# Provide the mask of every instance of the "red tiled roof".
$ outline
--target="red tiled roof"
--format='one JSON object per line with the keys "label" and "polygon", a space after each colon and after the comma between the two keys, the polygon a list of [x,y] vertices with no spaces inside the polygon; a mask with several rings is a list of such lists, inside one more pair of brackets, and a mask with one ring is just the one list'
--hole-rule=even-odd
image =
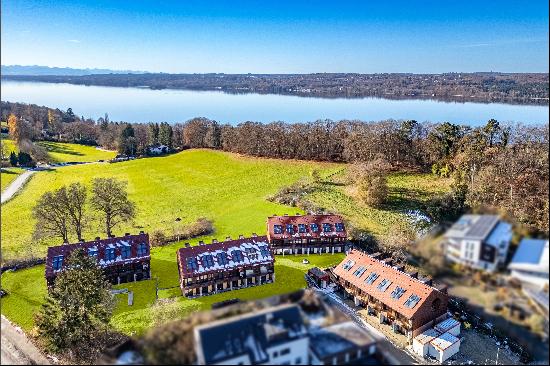
{"label": "red tiled roof", "polygon": [[[149,235],[145,233],[141,233],[136,235],[130,235],[119,237],[109,238],[85,242],[70,244],[65,244],[48,248],[46,261],[45,274],[46,278],[54,277],[55,273],[52,262],[54,257],[63,255],[63,267],[64,267],[71,252],[81,247],[86,251],[91,248],[96,247],[98,251],[98,257],[99,264],[103,267],[107,267],[113,265],[131,262],[137,260],[150,259],[150,252]],[[111,261],[105,261],[105,249],[112,245],[115,249],[115,260]],[[127,242],[131,248],[129,258],[125,259],[120,258],[121,254],[121,247]],[[146,243],[146,255],[138,257],[137,254],[139,243]]]}
{"label": "red tiled roof", "polygon": [[[347,237],[347,232],[345,226],[343,231],[339,232],[335,231],[335,223],[343,223],[342,217],[338,215],[296,215],[294,216],[270,216],[267,220],[267,232],[268,240],[277,239],[302,238],[340,237],[345,238]],[[332,231],[327,233],[323,232],[323,223],[331,223]],[[274,225],[282,225],[282,233],[278,234],[274,232]],[[298,226],[300,224],[306,224],[306,233],[300,233]],[[313,223],[317,224],[319,229],[318,232],[312,232],[310,225]],[[292,224],[294,228],[294,234],[289,234],[287,231],[287,225]]]}
{"label": "red tiled roof", "polygon": [[[411,277],[404,272],[398,270],[373,258],[367,254],[357,250],[352,250],[340,264],[334,269],[334,273],[370,295],[407,318],[412,319],[419,311],[431,306],[432,301],[436,298],[446,299],[447,295],[428,285],[415,278]],[[411,308],[404,305],[412,294],[417,295],[420,299],[416,305]],[[405,290],[405,291],[399,299],[394,299],[391,294],[398,286]],[[385,279],[391,281],[391,283],[384,292],[376,287]],[[365,283],[365,281],[373,271],[379,275],[372,284]],[[365,271],[358,277],[353,274],[360,266],[365,266]],[[348,263],[349,260],[355,263],[347,270],[342,267]]]}
{"label": "red tiled roof", "polygon": [[[266,264],[272,264],[274,261],[266,236],[257,236],[250,238],[243,238],[235,240],[228,240],[221,242],[180,248],[177,253],[180,276],[185,277],[191,277],[198,274],[202,275],[223,270],[248,267],[255,265]],[[244,260],[240,262],[235,262],[232,254],[233,250],[240,250]],[[227,264],[218,263],[217,253],[225,252],[227,256]],[[187,258],[195,258],[198,267],[196,271],[188,267]],[[212,254],[213,266],[206,268],[204,257],[207,254]],[[249,257],[245,248],[256,248],[256,258]],[[259,250],[260,246],[265,246],[267,250],[267,256],[262,256]]]}

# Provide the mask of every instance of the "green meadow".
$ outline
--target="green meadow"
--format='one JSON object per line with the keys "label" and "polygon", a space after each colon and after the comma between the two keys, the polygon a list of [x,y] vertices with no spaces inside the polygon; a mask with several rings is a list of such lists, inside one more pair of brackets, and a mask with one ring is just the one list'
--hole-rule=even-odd
{"label": "green meadow", "polygon": [[[214,238],[236,237],[253,233],[264,234],[266,229],[266,217],[273,214],[295,213],[301,210],[266,201],[282,187],[307,178],[313,168],[320,170],[322,178],[342,170],[342,164],[252,158],[218,151],[200,150],[185,150],[173,155],[116,163],[98,163],[63,167],[36,173],[20,194],[2,206],[2,253],[4,260],[44,255],[48,246],[60,244],[56,239],[38,242],[32,240],[33,225],[32,208],[42,193],[73,182],[80,182],[90,187],[93,177],[113,177],[127,181],[129,196],[136,203],[137,215],[134,221],[116,228],[115,233],[162,230],[169,235],[181,225],[193,222],[201,216],[213,221],[215,232],[211,235],[190,240],[192,246],[202,239],[208,243]],[[189,300],[181,297],[176,260],[176,251],[183,243],[173,243],[166,246],[153,248],[151,252],[151,265],[153,280],[116,286],[134,291],[134,305],[127,306],[127,295],[116,295],[119,301],[112,320],[113,325],[122,332],[129,334],[139,334],[156,323],[159,312],[170,311],[170,317],[183,317],[191,312],[210,308],[212,303],[236,297],[244,300],[261,298],[296,290],[305,287],[304,273],[312,266],[327,267],[340,263],[344,254],[309,256],[310,264],[302,264],[303,256],[277,256],[275,265],[276,283]],[[390,201],[382,210],[363,207],[354,199],[347,186],[338,183],[341,175],[331,179],[335,182],[317,183],[315,191],[307,198],[327,209],[341,214],[355,226],[369,230],[376,234],[383,234],[387,226],[395,220],[405,220],[403,210],[410,208],[417,208],[434,193],[443,192],[448,188],[448,182],[427,175],[403,174],[389,177]],[[4,273],[2,277],[2,287],[9,294],[1,299],[2,313],[28,331],[33,327],[33,315],[39,308],[46,293],[43,265],[28,269]],[[97,218],[91,218],[84,237],[105,236]],[[157,284],[162,305],[155,305]]]}

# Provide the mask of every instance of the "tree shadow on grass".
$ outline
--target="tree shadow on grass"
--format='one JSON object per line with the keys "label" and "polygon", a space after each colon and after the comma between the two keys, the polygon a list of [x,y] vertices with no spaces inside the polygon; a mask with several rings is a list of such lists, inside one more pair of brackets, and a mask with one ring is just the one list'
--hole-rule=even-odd
{"label": "tree shadow on grass", "polygon": [[38,145],[46,149],[48,152],[57,153],[70,155],[83,156],[84,154],[73,149],[49,142],[42,142]]}
{"label": "tree shadow on grass", "polygon": [[0,172],[3,174],[14,174],[16,175],[20,173],[12,171],[11,170],[7,170],[3,168],[1,170],[0,168]]}

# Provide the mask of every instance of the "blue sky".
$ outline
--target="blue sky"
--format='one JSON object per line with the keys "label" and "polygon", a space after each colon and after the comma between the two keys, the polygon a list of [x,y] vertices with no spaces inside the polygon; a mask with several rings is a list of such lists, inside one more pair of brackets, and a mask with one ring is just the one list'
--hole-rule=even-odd
{"label": "blue sky", "polygon": [[276,1],[173,1],[64,1],[2,0],[2,65],[14,64],[143,70],[165,72],[200,73],[206,72],[255,73],[359,72],[364,73],[397,72],[427,73],[489,71],[516,72],[549,72],[548,1],[379,1]]}

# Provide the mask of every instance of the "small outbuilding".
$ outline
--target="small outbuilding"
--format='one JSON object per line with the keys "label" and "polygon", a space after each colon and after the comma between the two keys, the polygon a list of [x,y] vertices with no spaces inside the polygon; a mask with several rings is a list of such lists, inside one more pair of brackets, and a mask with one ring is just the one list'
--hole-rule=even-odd
{"label": "small outbuilding", "polygon": [[443,333],[437,337],[432,340],[429,347],[428,346],[429,355],[437,359],[441,363],[442,363],[454,355],[459,352],[460,344],[460,340],[452,334],[448,333]]}
{"label": "small outbuilding", "polygon": [[309,270],[308,269],[308,274],[315,282],[320,288],[326,288],[329,282],[329,277],[328,273],[324,271],[317,267],[314,267]]}
{"label": "small outbuilding", "polygon": [[437,324],[434,328],[437,331],[442,334],[447,332],[453,335],[454,336],[459,336],[460,334],[460,322],[457,320],[451,317]]}

